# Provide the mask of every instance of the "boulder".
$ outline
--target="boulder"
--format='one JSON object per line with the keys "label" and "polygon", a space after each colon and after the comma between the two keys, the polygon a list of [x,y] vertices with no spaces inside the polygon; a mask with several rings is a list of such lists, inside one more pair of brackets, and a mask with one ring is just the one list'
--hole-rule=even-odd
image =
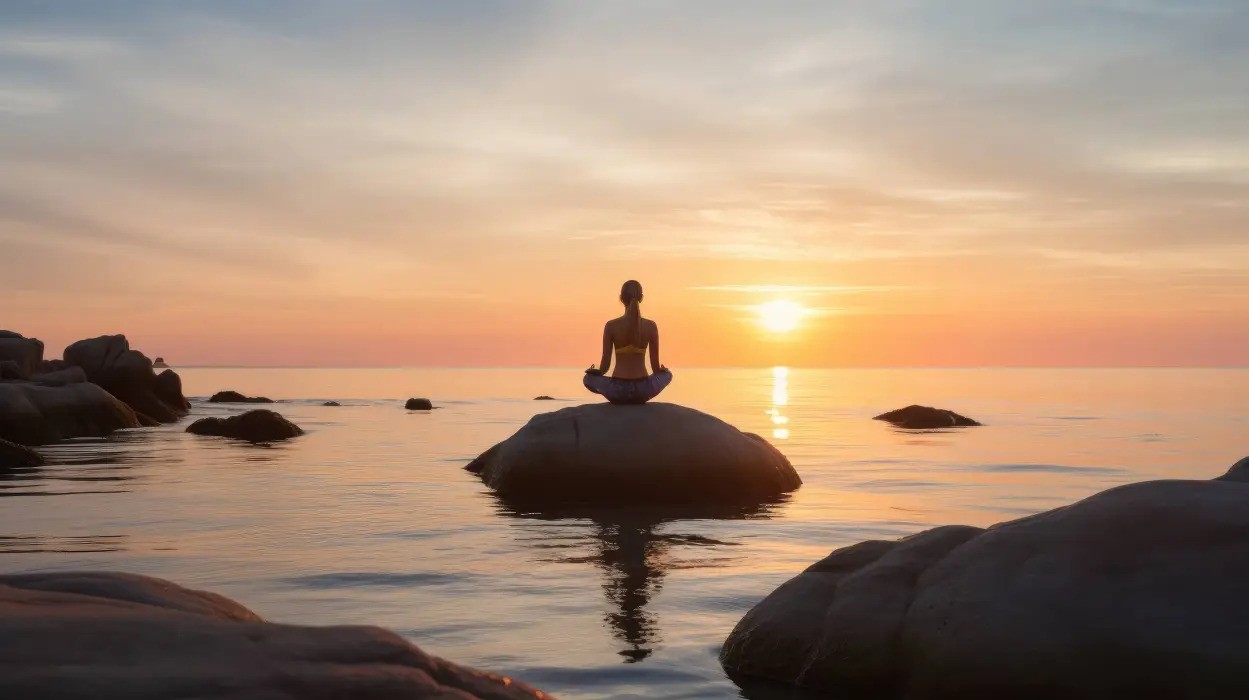
{"label": "boulder", "polygon": [[509,678],[464,667],[429,655],[390,631],[364,626],[307,627],[266,622],[245,607],[219,595],[186,589],[161,579],[127,574],[98,572],[0,575],[0,656],[7,664],[0,678],[0,697],[63,700],[86,698],[199,698],[205,700],[367,698],[371,700],[432,700],[436,699],[531,700],[550,697]]}
{"label": "boulder", "polygon": [[711,415],[673,404],[616,405],[598,402],[537,415],[511,437],[485,452],[466,467],[505,498],[625,503],[667,501],[674,502],[756,502],[774,500],[801,486],[800,478],[786,457],[761,437],[741,431]]}
{"label": "boulder", "polygon": [[178,412],[184,414],[190,411],[190,401],[184,396],[180,376],[172,370],[167,369],[157,375],[153,390],[157,398],[163,403],[174,408]]}
{"label": "boulder", "polygon": [[99,437],[120,429],[140,427],[139,419],[132,409],[99,386],[91,383],[75,383],[62,386],[48,386],[27,382],[0,382],[0,438],[27,445],[39,445],[75,437]]}
{"label": "boulder", "polygon": [[42,456],[37,452],[28,447],[0,438],[0,470],[30,468],[40,466],[45,463]]}
{"label": "boulder", "polygon": [[16,361],[10,360],[0,360],[0,380],[21,380],[27,377],[23,372],[21,367]]}
{"label": "boulder", "polygon": [[81,367],[69,367],[58,370],[40,373],[31,376],[30,381],[44,385],[51,386],[62,386],[68,384],[82,383],[87,381],[86,375]]}
{"label": "boulder", "polygon": [[153,363],[154,368],[159,369],[165,369],[170,367],[166,362],[163,357],[157,357]]}
{"label": "boulder", "polygon": [[[125,335],[113,335],[78,341],[65,349],[64,358],[68,365],[82,367],[89,381],[101,386],[140,413],[162,423],[173,422],[188,412],[189,404],[181,394],[179,380],[167,378],[159,381],[150,360],[140,352],[131,349]],[[167,370],[163,375],[172,374],[172,370]],[[172,393],[176,384],[177,396]]]}
{"label": "boulder", "polygon": [[257,409],[226,418],[211,417],[197,420],[187,428],[187,432],[199,435],[228,437],[256,443],[280,441],[305,434],[303,430],[276,412],[263,409]]}
{"label": "boulder", "polygon": [[406,401],[405,406],[405,410],[432,410],[433,408],[432,402],[428,399],[422,398],[411,398]]}
{"label": "boulder", "polygon": [[969,698],[1245,697],[1249,690],[1249,606],[1244,595],[1249,566],[1249,461],[1245,459],[1220,479],[1150,481],[1110,489],[1066,507],[983,529],[951,525],[892,542],[871,541],[838,550],[770,594],[739,622],[722,649],[721,660],[729,673],[775,680],[830,693],[929,700]]}
{"label": "boulder", "polygon": [[7,361],[12,363],[7,372],[12,373],[11,379],[24,379],[38,372],[43,361],[44,345],[41,341],[31,338],[27,338],[15,332],[0,330],[0,363]]}
{"label": "boulder", "polygon": [[916,405],[912,405],[904,408],[891,411],[875,416],[873,420],[883,420],[903,429],[933,429],[953,427],[962,427],[981,426],[979,422],[949,410]]}
{"label": "boulder", "polygon": [[542,395],[534,398],[534,400],[542,401],[546,401],[555,400],[552,396]]}
{"label": "boulder", "polygon": [[50,360],[44,360],[40,365],[40,367],[37,373],[40,374],[44,374],[61,371],[70,367],[64,360],[56,359],[52,359]]}
{"label": "boulder", "polygon": [[339,407],[342,405],[338,402],[334,401],[327,401],[322,404],[322,406],[327,407]]}
{"label": "boulder", "polygon": [[274,403],[274,400],[264,397],[250,397],[235,391],[228,390],[217,392],[208,401],[214,403]]}

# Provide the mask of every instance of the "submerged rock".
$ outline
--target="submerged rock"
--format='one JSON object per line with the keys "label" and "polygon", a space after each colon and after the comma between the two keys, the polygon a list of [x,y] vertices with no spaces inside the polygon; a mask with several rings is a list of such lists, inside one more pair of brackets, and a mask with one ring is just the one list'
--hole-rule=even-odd
{"label": "submerged rock", "polygon": [[274,401],[266,397],[250,397],[235,391],[228,390],[215,393],[208,401],[214,403],[274,403]]}
{"label": "submerged rock", "polygon": [[89,381],[99,385],[140,413],[162,423],[174,422],[189,411],[189,403],[181,393],[180,380],[174,381],[165,375],[178,376],[168,369],[159,380],[153,369],[152,362],[140,352],[131,349],[125,335],[113,335],[78,341],[65,349],[64,358],[68,365],[82,367]]}
{"label": "submerged rock", "polygon": [[1169,480],[1144,482],[1111,489],[1066,507],[983,529],[954,526],[938,528],[894,542],[871,541],[838,550],[770,594],[739,622],[722,649],[721,660],[729,672],[775,680],[828,692],[925,699],[965,698],[1242,697],[1249,693],[1249,610],[1244,591],[1249,569],[1249,460],[1244,460],[1223,477],[1209,481]]}
{"label": "submerged rock", "polygon": [[341,407],[340,403],[336,401],[327,401],[322,404],[322,406],[327,407]]}
{"label": "submerged rock", "polygon": [[186,431],[198,435],[234,438],[256,443],[280,441],[305,434],[303,430],[276,412],[263,409],[257,409],[226,418],[213,417],[200,419],[189,425]]}
{"label": "submerged rock", "polygon": [[27,445],[39,445],[75,437],[99,437],[120,429],[140,427],[139,419],[131,408],[97,385],[89,383],[74,383],[61,386],[49,386],[28,382],[0,382],[0,438]]}
{"label": "submerged rock", "polygon": [[428,399],[422,398],[411,398],[406,401],[405,406],[405,410],[432,410],[433,408],[432,402]]}
{"label": "submerged rock", "polygon": [[386,629],[358,626],[308,627],[265,622],[245,607],[220,595],[186,589],[164,580],[130,574],[97,572],[0,575],[0,657],[6,661],[5,673],[0,674],[0,697],[66,700],[91,697],[236,699],[249,698],[295,699],[366,698],[373,700],[439,700],[448,699],[515,700],[551,698],[512,679],[463,667],[429,655]]}
{"label": "submerged rock", "polygon": [[933,429],[953,427],[964,427],[981,426],[979,422],[949,410],[917,405],[912,405],[904,408],[895,410],[875,416],[873,420],[883,420],[903,429]]}
{"label": "submerged rock", "polygon": [[555,400],[552,396],[542,395],[534,398],[534,400],[542,401],[546,401]]}
{"label": "submerged rock", "polygon": [[759,436],[743,432],[711,415],[673,404],[616,405],[603,403],[566,408],[534,417],[514,435],[482,454],[466,467],[503,497],[593,501],[616,503],[670,501],[681,502],[739,502],[772,500],[799,487],[802,481],[785,456]]}
{"label": "submerged rock", "polygon": [[29,468],[44,465],[43,457],[37,452],[25,446],[0,438],[0,470]]}
{"label": "submerged rock", "polygon": [[0,330],[0,364],[7,362],[12,363],[5,372],[12,375],[4,377],[11,379],[25,379],[38,372],[43,362],[44,344],[39,339],[27,338],[18,333],[10,331]]}

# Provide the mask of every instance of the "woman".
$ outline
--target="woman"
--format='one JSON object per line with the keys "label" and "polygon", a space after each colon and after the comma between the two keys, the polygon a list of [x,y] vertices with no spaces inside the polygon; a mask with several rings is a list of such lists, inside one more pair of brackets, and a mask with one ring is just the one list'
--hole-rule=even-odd
{"label": "woman", "polygon": [[[603,396],[614,404],[642,404],[658,395],[672,380],[672,373],[660,364],[658,324],[641,316],[640,309],[643,293],[640,283],[630,279],[622,287],[619,298],[625,309],[624,315],[607,322],[604,327],[602,357],[599,366],[587,368],[583,383],[587,389]],[[605,376],[612,360],[613,350],[616,358],[615,370],[610,377]],[[644,357],[649,347],[650,366],[656,371],[648,375]]]}

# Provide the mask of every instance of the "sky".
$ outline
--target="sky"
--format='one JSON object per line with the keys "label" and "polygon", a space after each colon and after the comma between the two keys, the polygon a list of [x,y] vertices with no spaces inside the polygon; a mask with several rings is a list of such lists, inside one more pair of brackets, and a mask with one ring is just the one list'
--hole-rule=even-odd
{"label": "sky", "polygon": [[[602,322],[620,313],[618,286],[631,277],[645,285],[644,313],[660,323],[663,359],[668,366],[1249,365],[1249,4],[1240,0],[805,2],[532,2],[489,0],[448,2],[8,1],[0,5],[0,326],[44,339],[53,357],[72,340],[120,331],[145,353],[179,364],[375,366],[418,365],[584,366],[597,361]],[[780,299],[804,308],[798,328],[781,334],[761,323],[755,308]]]}

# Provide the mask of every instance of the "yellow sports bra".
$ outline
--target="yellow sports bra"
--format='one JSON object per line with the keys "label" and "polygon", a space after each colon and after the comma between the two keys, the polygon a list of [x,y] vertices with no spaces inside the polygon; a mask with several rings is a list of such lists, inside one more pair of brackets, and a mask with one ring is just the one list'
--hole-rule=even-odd
{"label": "yellow sports bra", "polygon": [[647,348],[643,347],[637,347],[631,344],[623,347],[615,347],[616,354],[644,354]]}

